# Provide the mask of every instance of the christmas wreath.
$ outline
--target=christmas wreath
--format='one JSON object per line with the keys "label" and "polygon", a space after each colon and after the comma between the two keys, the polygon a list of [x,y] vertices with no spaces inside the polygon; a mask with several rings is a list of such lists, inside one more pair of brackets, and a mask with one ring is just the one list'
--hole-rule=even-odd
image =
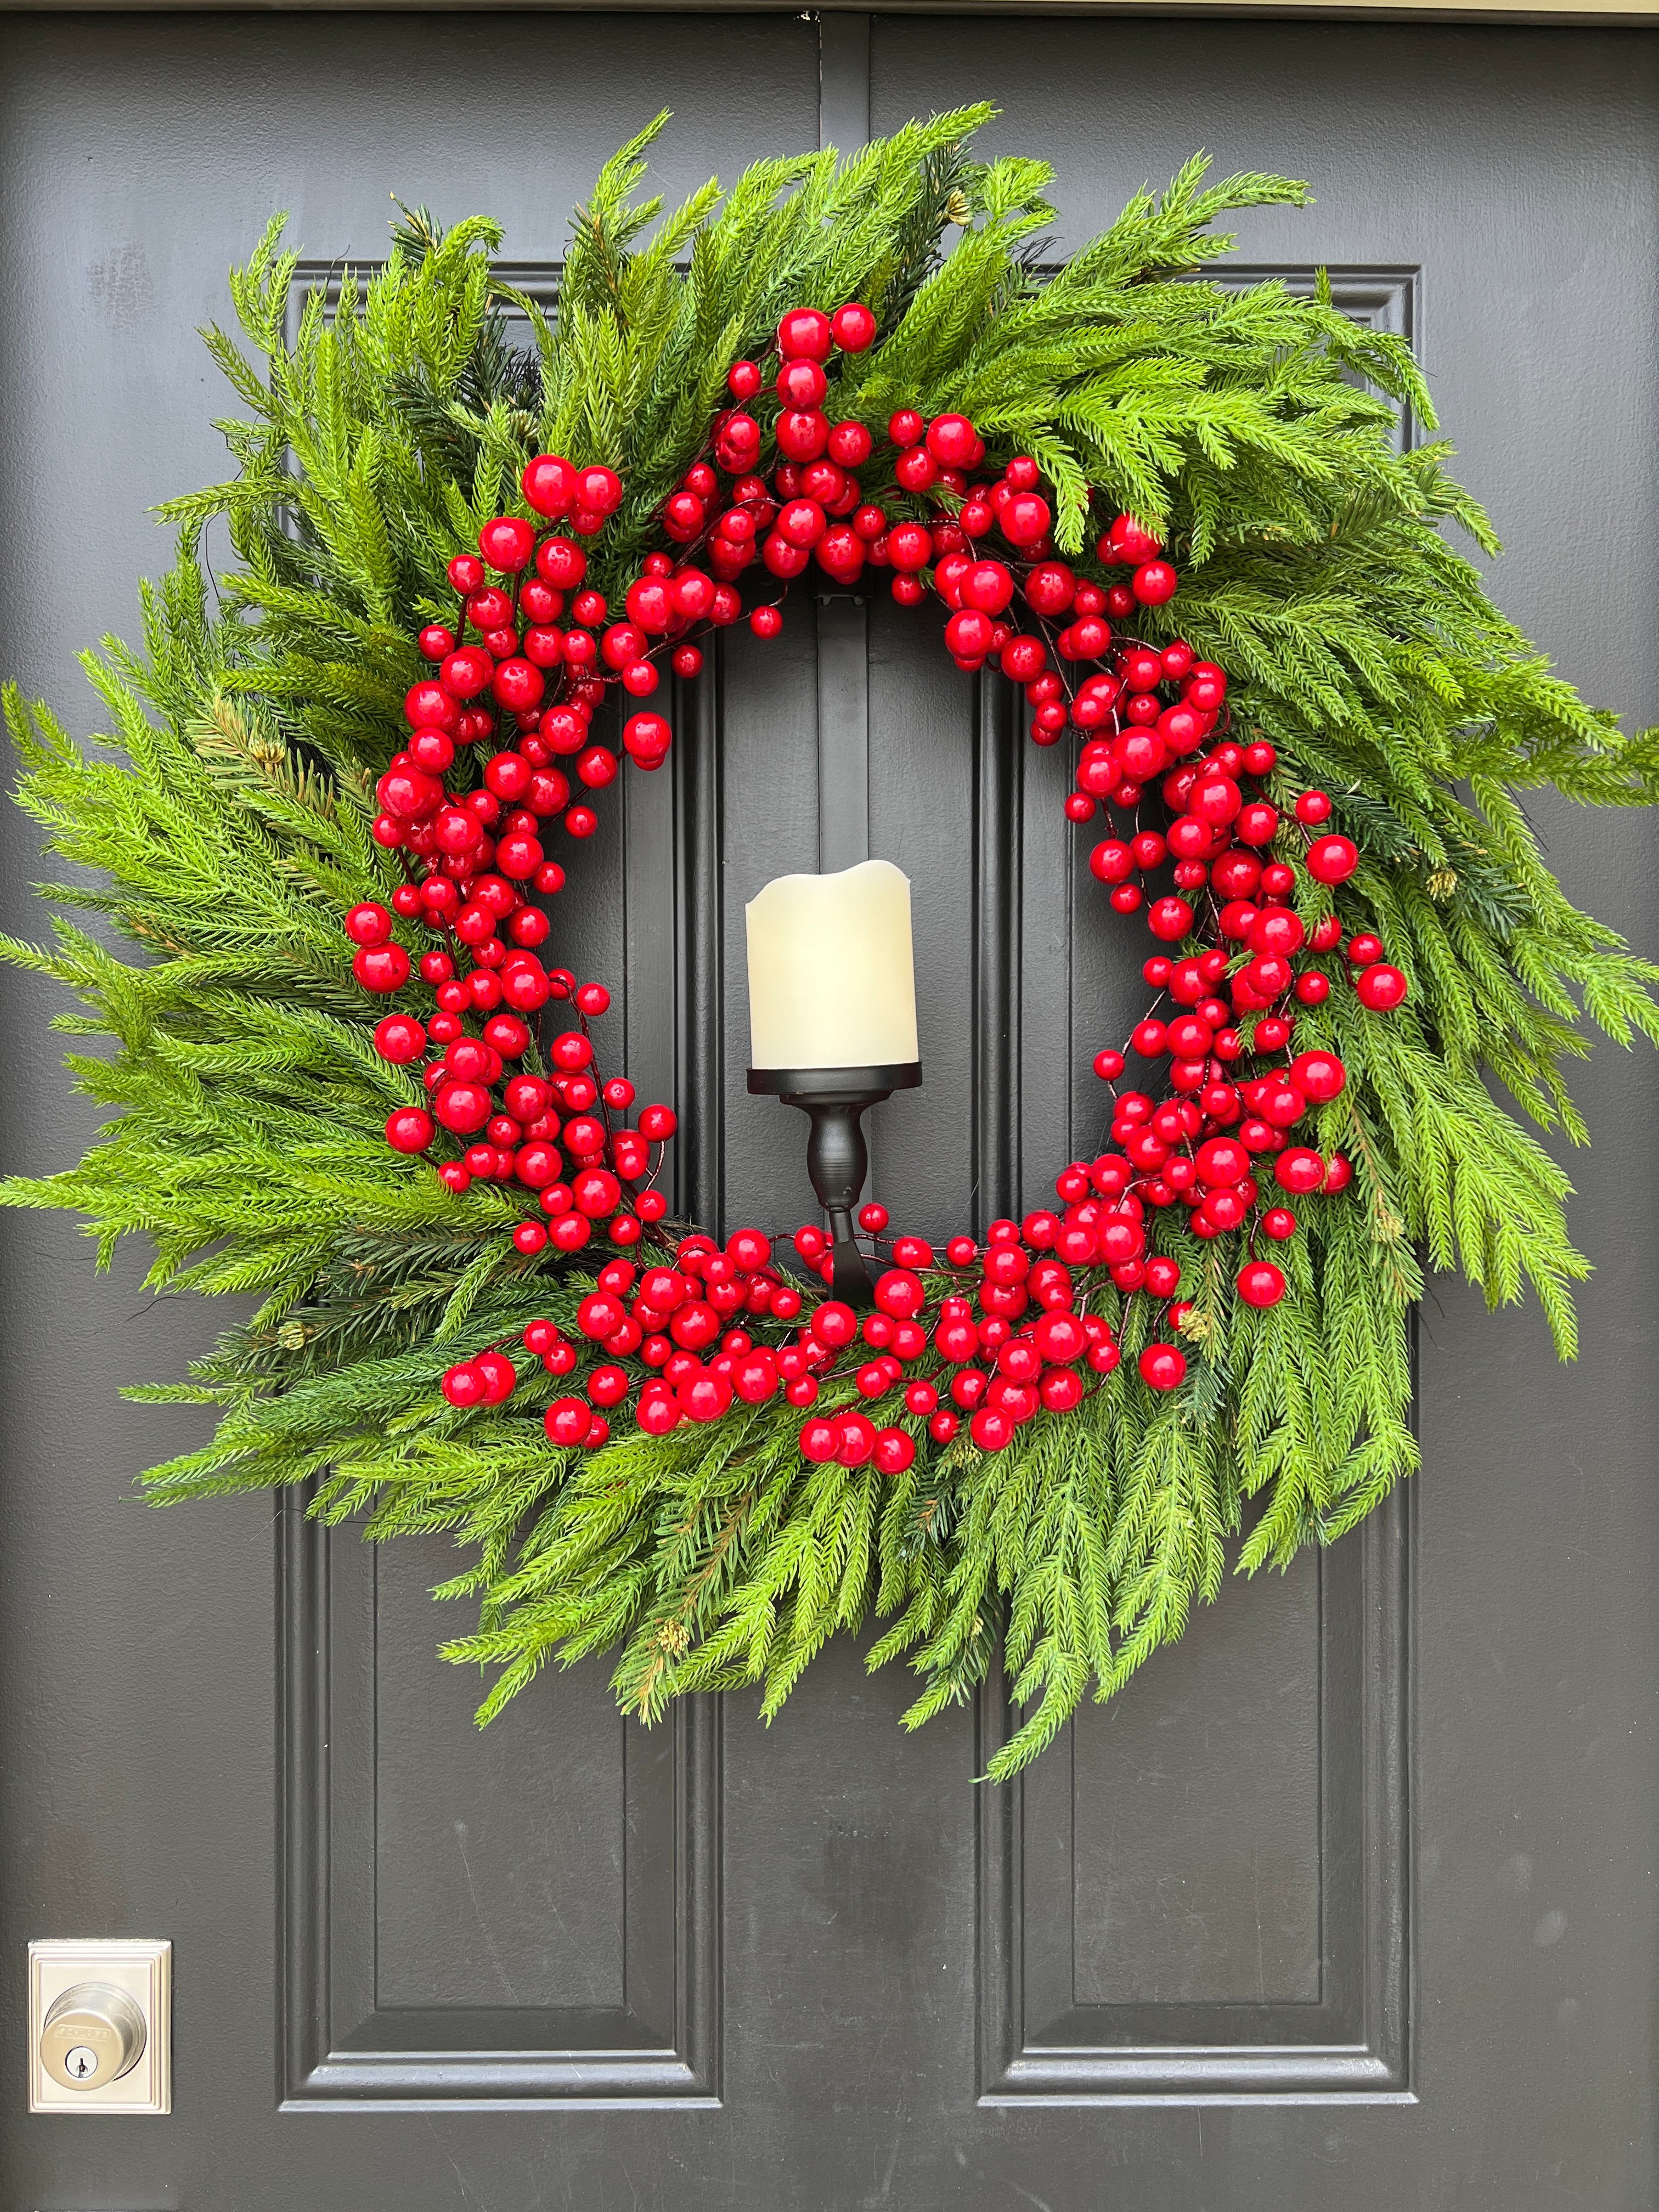
{"label": "christmas wreath", "polygon": [[[1230,1535],[1247,1571],[1340,1536],[1413,1468],[1408,1327],[1422,1263],[1462,1268],[1495,1306],[1534,1288],[1563,1356],[1574,1349],[1566,1176],[1517,1117],[1584,1139],[1559,1070],[1584,1030],[1659,1036],[1650,966],[1566,899],[1515,794],[1545,783],[1587,803],[1650,804],[1659,745],[1584,705],[1493,606],[1443,526],[1496,544],[1437,446],[1398,450],[1397,409],[1434,421],[1407,345],[1273,282],[1228,289],[1200,276],[1226,210],[1304,198],[1301,185],[1251,174],[1206,189],[1200,160],[1056,268],[1042,258],[1048,168],[971,153],[983,108],[915,124],[857,154],[766,161],[668,214],[638,196],[653,126],[608,164],[575,224],[550,312],[496,272],[497,226],[404,215],[384,267],[290,307],[297,267],[274,224],[230,288],[247,347],[205,333],[248,418],[226,424],[233,479],[172,504],[178,562],[143,598],[144,649],[110,642],[86,664],[113,721],[90,753],[12,694],[22,804],[91,879],[45,888],[106,923],[3,951],[79,994],[66,1030],[115,1042],[70,1065],[113,1118],[79,1166],[0,1194],[86,1213],[103,1261],[125,1233],[153,1240],[156,1287],[261,1294],[188,1382],[130,1394],[216,1408],[213,1439],[146,1477],[155,1501],[302,1482],[325,1520],[454,1534],[467,1563],[440,1595],[477,1598],[483,1619],[447,1656],[500,1668],[480,1712],[489,1718],[548,1660],[614,1650],[618,1700],[648,1721],[679,1693],[760,1682],[769,1717],[826,1638],[884,1616],[872,1667],[905,1654],[921,1680],[911,1723],[973,1693],[1000,1638],[1023,1722],[993,1768],[1009,1774],[1047,1743],[1087,1688],[1105,1698],[1222,1583]],[[559,964],[605,790],[668,753],[672,676],[696,685],[726,624],[775,634],[790,579],[812,569],[921,610],[960,668],[1024,687],[1031,740],[1074,750],[1071,817],[1112,908],[1151,928],[1146,1018],[1099,1049],[1103,1147],[1058,1168],[1053,1203],[935,1246],[862,1211],[879,1279],[867,1314],[836,1297],[823,1228],[740,1227],[723,1241],[670,1220],[659,1173],[676,1121],[611,1064],[605,983]],[[235,561],[208,586],[202,536],[222,524]]]}

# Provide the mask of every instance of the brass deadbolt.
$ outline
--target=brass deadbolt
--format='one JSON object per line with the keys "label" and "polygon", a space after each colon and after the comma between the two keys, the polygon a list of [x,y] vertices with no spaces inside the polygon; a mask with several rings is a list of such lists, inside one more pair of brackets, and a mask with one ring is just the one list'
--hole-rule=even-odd
{"label": "brass deadbolt", "polygon": [[73,2091],[105,2087],[128,2074],[142,2057],[146,2040],[144,2014],[128,1991],[107,1983],[85,1981],[64,1990],[50,2006],[40,2034],[40,2059],[46,2071],[58,2084]]}

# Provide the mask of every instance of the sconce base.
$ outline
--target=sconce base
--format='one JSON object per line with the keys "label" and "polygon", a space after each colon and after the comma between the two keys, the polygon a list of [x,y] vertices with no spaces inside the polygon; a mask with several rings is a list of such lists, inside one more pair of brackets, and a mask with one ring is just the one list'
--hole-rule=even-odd
{"label": "sconce base", "polygon": [[776,1096],[806,1112],[811,1122],[806,1163],[812,1186],[830,1221],[834,1294],[858,1310],[873,1306],[873,1283],[854,1235],[853,1212],[868,1171],[868,1152],[860,1121],[863,1110],[897,1090],[920,1086],[923,1077],[920,1062],[882,1066],[811,1069],[750,1069],[746,1086],[751,1094]]}

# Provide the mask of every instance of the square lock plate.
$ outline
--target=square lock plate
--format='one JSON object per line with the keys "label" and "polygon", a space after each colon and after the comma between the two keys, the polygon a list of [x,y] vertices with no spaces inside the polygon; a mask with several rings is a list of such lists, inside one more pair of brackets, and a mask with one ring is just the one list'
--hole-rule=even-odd
{"label": "square lock plate", "polygon": [[167,2113],[171,2109],[171,1942],[129,1939],[33,1941],[29,1946],[29,2108],[32,2112]]}

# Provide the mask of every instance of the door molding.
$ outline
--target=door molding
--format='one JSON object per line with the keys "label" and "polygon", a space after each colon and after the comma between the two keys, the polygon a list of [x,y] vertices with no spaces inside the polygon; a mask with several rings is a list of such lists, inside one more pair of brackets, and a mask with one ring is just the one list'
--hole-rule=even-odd
{"label": "door molding", "polygon": [[[1344,1544],[1316,1553],[1319,1711],[1317,1994],[1311,2002],[1077,2002],[1079,1885],[1076,1876],[1077,1741],[1086,1716],[1012,1786],[981,1792],[979,1845],[979,2105],[1414,2104],[1410,2053],[1413,1951],[1410,1881],[1413,1511],[1407,1485]],[[980,1772],[1012,1729],[1005,1682],[994,1679],[981,1693],[976,1767]]]}
{"label": "door molding", "polygon": [[653,1733],[617,1717],[622,1778],[622,2003],[610,2006],[386,2005],[379,1998],[376,1635],[378,1551],[354,1528],[331,1533],[306,1514],[304,1496],[287,1494],[279,1510],[282,1984],[278,2097],[283,2112],[501,2110],[720,2106],[720,1714],[715,1698],[688,1699]]}
{"label": "door molding", "polygon": [[[1076,1876],[1079,1731],[1100,1724],[1085,1711],[1017,1783],[979,1793],[979,2100],[981,2105],[1414,2102],[1410,2069],[1412,1965],[1410,1785],[1413,1512],[1408,1485],[1339,1547],[1315,1554],[1317,1704],[1317,1990],[1312,2002],[1079,2002],[1076,1932],[1095,1905]],[[983,1150],[977,1160],[988,1212],[1018,1212],[1047,1179],[1045,1164],[1096,1148],[1097,1107],[1080,1106],[1068,1075],[1018,1049],[1020,1033],[1064,1037],[1076,1016],[1075,842],[1060,838],[1058,752],[1021,748],[1026,832],[1019,833],[1019,789],[1008,831],[981,837],[979,866],[1000,866],[1011,878],[988,887],[985,912],[1014,933],[1000,961],[982,948],[976,1000],[1006,1045],[980,1055],[983,1126],[1018,1132],[1019,1159],[999,1164]],[[1364,264],[1329,268],[1332,301],[1358,323],[1423,344],[1422,272],[1413,267]],[[977,1707],[976,1772],[981,1773],[1013,1728],[1005,1680],[984,1684]],[[1231,262],[1201,274],[1238,289],[1272,280],[1305,295],[1317,280],[1313,267]],[[1017,752],[981,740],[979,789]],[[1416,426],[1402,416],[1398,442],[1410,445]],[[1098,1790],[1100,1753],[1094,1752],[1090,1784]],[[1070,1062],[1086,1064],[1075,1037]]]}

